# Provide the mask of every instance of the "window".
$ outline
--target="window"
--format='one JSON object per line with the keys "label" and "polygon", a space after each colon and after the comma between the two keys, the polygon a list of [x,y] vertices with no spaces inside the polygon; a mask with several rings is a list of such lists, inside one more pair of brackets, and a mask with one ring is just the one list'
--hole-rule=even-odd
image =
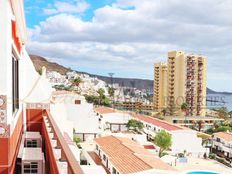
{"label": "window", "polygon": [[38,163],[36,162],[27,163],[29,162],[25,163],[24,164],[24,173],[27,174],[34,174],[38,173]]}
{"label": "window", "polygon": [[113,174],[117,174],[117,172],[115,168],[113,166],[112,173]]}
{"label": "window", "polygon": [[75,100],[75,104],[81,104],[81,100]]}
{"label": "window", "polygon": [[18,60],[13,54],[12,59],[12,110],[14,114],[19,108],[19,69]]}
{"label": "window", "polygon": [[106,161],[106,157],[107,156],[103,155],[103,160]]}
{"label": "window", "polygon": [[98,145],[96,145],[96,150],[98,150]]}
{"label": "window", "polygon": [[26,143],[26,147],[37,147],[37,140],[27,140]]}

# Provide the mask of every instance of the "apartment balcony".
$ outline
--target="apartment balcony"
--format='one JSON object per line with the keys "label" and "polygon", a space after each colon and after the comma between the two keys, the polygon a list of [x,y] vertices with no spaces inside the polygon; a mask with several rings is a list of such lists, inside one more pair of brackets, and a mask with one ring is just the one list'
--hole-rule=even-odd
{"label": "apartment balcony", "polygon": [[69,174],[83,174],[83,172],[79,164],[64,138],[56,123],[53,119],[49,111],[45,110],[42,121],[42,133],[45,144],[45,150],[46,160],[49,165],[47,166],[49,169],[49,173],[56,174],[56,173]]}
{"label": "apartment balcony", "polygon": [[27,110],[26,108],[27,118],[27,130],[29,131],[33,131],[40,132],[42,136],[44,146],[43,151],[45,155],[46,161],[46,173],[55,174],[59,173],[64,174],[83,174],[83,172],[79,164],[74,155],[70,149],[59,128],[50,113],[49,109],[48,104],[27,104]]}

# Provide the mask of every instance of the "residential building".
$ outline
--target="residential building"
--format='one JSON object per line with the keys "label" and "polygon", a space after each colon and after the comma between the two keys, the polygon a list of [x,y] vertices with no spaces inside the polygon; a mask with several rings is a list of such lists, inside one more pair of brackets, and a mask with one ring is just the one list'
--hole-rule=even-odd
{"label": "residential building", "polygon": [[102,163],[108,170],[110,174],[124,174],[142,172],[142,173],[148,170],[153,169],[158,171],[162,171],[167,174],[171,174],[176,171],[174,168],[165,163],[156,156],[150,152],[142,146],[138,144],[134,141],[130,139],[121,137],[111,136],[105,136],[107,137],[103,137],[95,139],[96,146],[95,149],[95,154],[97,154],[100,158]]}
{"label": "residential building", "polygon": [[[154,110],[159,112],[163,109],[167,109],[169,115],[188,116],[205,116],[206,108],[206,76],[207,62],[206,57],[199,55],[191,54],[187,54],[181,51],[172,51],[168,53],[168,59],[167,63],[159,63],[155,64],[154,69],[154,99],[153,97]],[[183,112],[181,109],[181,105],[184,103],[188,103],[188,108]]]}
{"label": "residential building", "polygon": [[212,148],[213,152],[217,153],[220,156],[224,157],[228,159],[232,159],[232,133],[230,132],[218,132],[213,134],[212,143]]}
{"label": "residential building", "polygon": [[213,127],[215,124],[215,123],[223,121],[224,120],[216,117],[208,116],[187,116],[189,117],[181,116],[175,116],[177,117],[169,116],[165,116],[164,119],[169,122],[177,125],[180,126],[189,127],[187,128],[196,129],[202,131],[206,130]]}
{"label": "residential building", "polygon": [[101,129],[105,131],[106,130],[108,130],[112,132],[123,132],[127,131],[127,127],[126,126],[131,117],[130,116],[128,113],[112,109],[113,108],[103,107],[98,107],[94,109],[100,124]]}
{"label": "residential building", "polygon": [[158,111],[163,111],[161,110],[167,107],[167,95],[168,71],[167,63],[160,62],[162,63],[156,63],[154,66],[154,90],[153,99],[154,109]]}
{"label": "residential building", "polygon": [[[99,120],[94,111],[94,109],[93,104],[91,104],[87,103],[84,96],[80,96],[80,95],[72,92],[62,91],[57,91],[53,93],[53,100],[54,106],[52,103],[51,108],[51,112],[54,116],[56,120],[57,124],[59,124],[62,129],[62,130],[66,130],[70,137],[72,137],[74,132],[74,135],[78,137],[83,141],[92,141],[93,139],[98,137],[101,132]],[[86,126],[86,123],[88,123],[88,126]]]}
{"label": "residential building", "polygon": [[[194,130],[184,127],[162,120],[152,117],[146,115],[138,114],[131,112],[125,112],[110,108],[106,107],[99,107],[94,110],[102,121],[102,127],[111,130],[111,132],[118,132],[116,133],[124,132],[125,134],[126,125],[130,119],[134,119],[142,122],[144,126],[143,131],[149,141],[153,140],[153,139],[157,133],[163,130],[171,134],[172,138],[172,145],[170,149],[173,155],[186,151],[187,153],[197,157],[199,156],[203,156],[204,153],[208,153],[208,149],[203,148],[202,143],[202,139],[198,137],[198,132]],[[183,142],[183,139],[188,140]]]}
{"label": "residential building", "polygon": [[[133,119],[135,119],[141,121],[144,125],[144,131],[147,135],[148,140],[152,140],[158,132],[162,131],[163,130],[171,134],[172,138],[172,145],[170,149],[173,154],[174,155],[179,153],[183,153],[185,151],[193,156],[200,157],[198,156],[203,156],[204,153],[208,153],[207,149],[203,148],[202,143],[202,139],[198,138],[197,131],[196,131],[167,122],[163,120],[157,119],[153,117],[137,114],[133,114]],[[185,141],[182,140],[184,139]]]}
{"label": "residential building", "polygon": [[68,85],[69,83],[69,81],[67,79],[65,75],[61,75],[61,74],[55,71],[49,71],[51,72],[47,72],[46,75],[49,80],[49,82],[53,85],[51,86],[60,85]]}
{"label": "residential building", "polygon": [[[198,116],[205,116],[206,98],[206,66],[207,62],[205,57],[201,55],[187,54],[181,51],[172,51],[168,53],[168,108],[175,107],[177,108],[177,115]],[[188,103],[188,108],[186,112],[182,112],[180,108],[183,103]]]}
{"label": "residential building", "polygon": [[144,102],[136,102],[130,101],[126,101],[121,103],[116,103],[115,102],[114,107],[127,110],[136,111],[152,111],[153,109],[153,105],[151,104],[144,104]]}

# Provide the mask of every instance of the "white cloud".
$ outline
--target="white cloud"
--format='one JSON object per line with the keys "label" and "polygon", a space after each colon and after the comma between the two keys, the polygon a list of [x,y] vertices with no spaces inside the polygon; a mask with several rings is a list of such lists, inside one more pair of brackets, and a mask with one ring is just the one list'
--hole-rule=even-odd
{"label": "white cloud", "polygon": [[[57,14],[48,18],[33,29],[30,29],[31,37],[28,47],[31,52],[51,57],[56,57],[64,60],[67,64],[72,62],[72,64],[94,70],[97,74],[105,71],[111,68],[118,72],[122,72],[128,76],[153,78],[153,72],[152,67],[154,62],[162,60],[166,60],[167,51],[177,49],[183,50],[187,52],[200,53],[208,56],[209,68],[208,75],[211,85],[219,76],[215,76],[215,72],[219,72],[223,75],[225,79],[231,79],[228,83],[232,84],[232,80],[230,76],[232,70],[229,63],[224,62],[231,62],[232,51],[232,1],[230,0],[190,0],[186,1],[178,0],[119,0],[110,6],[105,6],[96,10],[91,21],[84,21],[78,16],[71,13],[80,11],[85,7],[79,9],[75,8],[78,3],[74,5],[66,2],[54,5]],[[222,89],[227,86],[222,85]],[[101,72],[97,72],[100,68]],[[125,73],[127,71],[132,73]]]}
{"label": "white cloud", "polygon": [[85,0],[76,0],[72,1],[67,1],[69,2],[61,1],[56,1],[55,3],[51,8],[51,6],[48,8],[46,8],[42,11],[44,11],[44,14],[49,15],[61,13],[75,13],[80,14],[85,12],[90,6]]}

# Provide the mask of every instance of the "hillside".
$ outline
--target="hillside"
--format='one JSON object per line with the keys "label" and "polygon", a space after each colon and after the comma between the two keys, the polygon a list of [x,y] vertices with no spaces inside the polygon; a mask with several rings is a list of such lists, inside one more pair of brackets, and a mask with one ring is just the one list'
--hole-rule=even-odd
{"label": "hillside", "polygon": [[[50,62],[44,58],[40,56],[34,55],[30,55],[32,61],[37,71],[38,71],[44,66],[46,67],[48,71],[56,71],[63,75],[67,73],[69,71],[73,71],[68,68],[53,62]],[[138,89],[145,89],[151,91],[152,91],[153,87],[153,81],[151,80],[141,79],[123,78],[113,78],[113,83],[117,83],[121,85],[122,86],[130,87],[134,87]],[[91,74],[84,72],[77,71],[75,72],[87,74],[91,76],[92,77],[96,77],[110,84],[111,82],[111,81],[110,77]]]}
{"label": "hillside", "polygon": [[63,75],[67,73],[69,71],[71,71],[69,69],[63,66],[56,63],[47,61],[46,59],[40,56],[34,55],[30,55],[30,57],[34,65],[36,70],[39,71],[44,65],[48,71],[56,71]]}
{"label": "hillside", "polygon": [[[32,61],[37,71],[38,71],[44,66],[46,67],[48,71],[56,71],[63,75],[67,73],[69,71],[73,71],[73,70],[58,64],[54,62],[50,62],[44,58],[40,56],[34,55],[30,55]],[[153,81],[151,80],[143,79],[125,78],[118,78],[114,77],[113,79],[113,83],[117,83],[121,86],[132,87],[134,87],[138,89],[144,89],[152,92],[153,90]],[[93,74],[88,74],[90,73],[76,71],[76,72],[81,73],[87,74],[91,76],[92,77],[96,77],[104,81],[109,84],[111,83],[111,78],[106,76],[102,76]],[[207,94],[232,94],[232,93],[228,92],[218,92],[211,89],[207,88]]]}

